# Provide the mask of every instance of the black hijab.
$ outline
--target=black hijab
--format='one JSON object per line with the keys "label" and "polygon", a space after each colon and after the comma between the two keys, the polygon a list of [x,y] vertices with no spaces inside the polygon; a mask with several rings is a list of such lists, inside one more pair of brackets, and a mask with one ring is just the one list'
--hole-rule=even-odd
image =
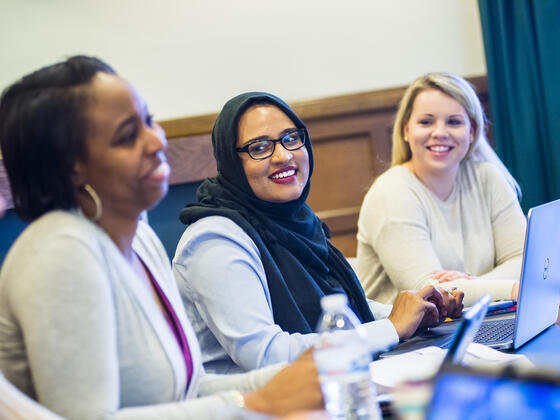
{"label": "black hijab", "polygon": [[[363,322],[374,320],[362,288],[345,258],[328,240],[323,225],[306,202],[310,186],[309,179],[299,199],[280,204],[260,200],[253,192],[248,182],[239,156],[236,149],[239,119],[248,108],[257,104],[271,104],[283,111],[293,122],[297,128],[305,129],[305,125],[284,101],[270,94],[259,92],[252,92],[239,95],[229,100],[224,106],[215,123],[212,134],[212,142],[218,170],[218,177],[206,179],[200,186],[197,192],[198,203],[185,206],[180,213],[181,222],[188,225],[204,217],[215,215],[227,217],[240,226],[255,243],[260,253],[266,276],[271,298],[274,321],[285,331],[292,333],[309,333],[314,331],[321,312],[320,301],[322,296],[337,293],[345,293],[353,310]],[[308,138],[305,145],[309,156],[309,177],[313,170],[313,157],[311,144]]]}

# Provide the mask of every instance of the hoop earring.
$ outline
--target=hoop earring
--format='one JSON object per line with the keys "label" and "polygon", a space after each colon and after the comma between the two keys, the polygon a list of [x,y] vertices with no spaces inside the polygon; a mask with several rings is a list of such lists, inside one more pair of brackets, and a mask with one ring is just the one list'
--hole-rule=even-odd
{"label": "hoop earring", "polygon": [[83,190],[89,194],[95,205],[96,211],[95,209],[95,214],[89,219],[95,222],[99,220],[102,214],[102,204],[100,199],[98,195],[91,185],[87,184],[86,184],[82,186]]}

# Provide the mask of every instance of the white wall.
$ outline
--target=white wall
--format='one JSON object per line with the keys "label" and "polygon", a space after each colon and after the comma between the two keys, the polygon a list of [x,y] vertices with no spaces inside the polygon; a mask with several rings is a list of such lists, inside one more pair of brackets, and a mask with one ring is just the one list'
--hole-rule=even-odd
{"label": "white wall", "polygon": [[80,53],[96,55],[110,63],[122,75],[132,81],[146,98],[157,119],[162,119],[218,111],[223,103],[234,94],[249,90],[265,90],[276,94],[288,101],[404,85],[420,74],[432,70],[447,70],[466,76],[486,73],[477,0],[0,0],[0,89],[25,73],[69,55]]}

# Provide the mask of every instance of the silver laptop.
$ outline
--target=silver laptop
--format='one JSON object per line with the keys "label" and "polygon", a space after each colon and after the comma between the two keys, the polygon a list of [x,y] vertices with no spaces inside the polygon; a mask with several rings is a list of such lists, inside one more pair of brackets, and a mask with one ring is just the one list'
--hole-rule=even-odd
{"label": "silver laptop", "polygon": [[516,315],[514,318],[503,319],[494,321],[485,320],[473,341],[496,348],[518,348],[546,329],[557,321],[560,301],[560,199],[530,209],[528,216],[520,283],[520,290]]}

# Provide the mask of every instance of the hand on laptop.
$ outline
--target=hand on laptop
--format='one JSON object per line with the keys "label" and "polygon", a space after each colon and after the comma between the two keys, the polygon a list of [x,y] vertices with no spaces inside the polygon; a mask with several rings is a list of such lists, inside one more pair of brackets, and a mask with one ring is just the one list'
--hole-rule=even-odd
{"label": "hand on laptop", "polygon": [[418,328],[432,327],[440,324],[447,315],[447,311],[442,294],[436,287],[430,285],[425,287],[418,291],[402,291],[398,294],[388,318],[393,324],[401,340],[411,337],[415,333]]}
{"label": "hand on laptop", "polygon": [[445,308],[446,308],[446,316],[450,318],[457,318],[462,316],[462,312],[464,307],[463,303],[464,293],[456,288],[452,288],[451,290],[447,290],[442,288],[438,288],[442,295]]}

